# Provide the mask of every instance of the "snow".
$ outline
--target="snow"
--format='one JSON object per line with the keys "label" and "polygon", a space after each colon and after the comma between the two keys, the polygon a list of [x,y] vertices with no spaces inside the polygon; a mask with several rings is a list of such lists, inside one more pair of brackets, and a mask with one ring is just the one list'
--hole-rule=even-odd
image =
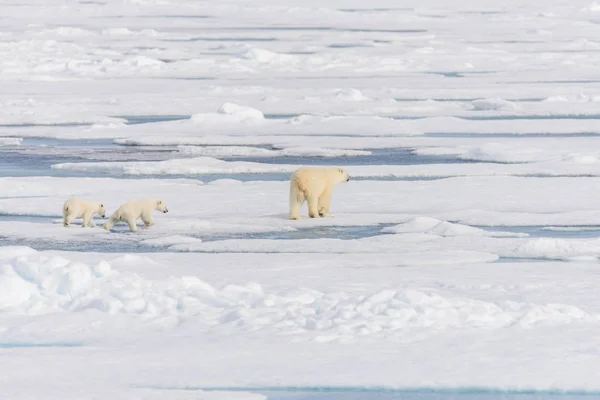
{"label": "snow", "polygon": [[[597,146],[600,93],[597,1],[522,2],[404,1],[306,0],[195,2],[176,0],[26,1],[0,4],[0,358],[0,385],[4,399],[202,399],[326,398],[325,389],[337,390],[331,397],[381,398],[383,390],[409,391],[418,397],[450,389],[456,397],[473,388],[490,391],[485,397],[503,397],[493,390],[558,391],[600,391],[597,377],[600,315],[597,290],[600,255],[600,151]],[[62,226],[62,204],[71,195],[104,203],[108,216],[124,202],[141,198],[159,198],[169,206],[169,214],[154,213],[155,225],[131,233],[123,223],[112,230]],[[305,205],[299,221],[288,219],[289,174],[302,165],[344,167],[352,179],[335,187],[330,217],[310,219]],[[107,218],[93,217],[100,226]]]}
{"label": "snow", "polygon": [[21,144],[22,140],[22,138],[0,138],[0,146],[16,146]]}
{"label": "snow", "polygon": [[486,145],[468,150],[463,153],[458,155],[458,158],[466,160],[481,161],[508,163],[525,163],[539,160],[543,155],[541,149],[531,148],[508,148],[500,144],[491,143]]}
{"label": "snow", "polygon": [[369,151],[340,149],[332,149],[316,147],[315,148],[303,147],[292,147],[276,150],[245,146],[178,146],[178,150],[181,154],[191,156],[222,157],[291,157],[338,157],[367,156],[373,153]]}
{"label": "snow", "polygon": [[172,236],[168,236],[151,239],[146,239],[141,241],[141,244],[145,245],[158,247],[165,246],[171,246],[176,244],[189,243],[200,243],[203,241],[197,238],[185,236],[177,235]]}
{"label": "snow", "polygon": [[443,155],[454,156],[458,159],[467,160],[500,163],[532,163],[547,164],[551,162],[570,164],[594,164],[600,156],[593,146],[594,138],[546,138],[542,140],[528,139],[521,139],[517,144],[508,138],[480,139],[456,139],[451,142],[447,140],[437,141],[437,146],[429,146],[426,141],[413,143],[412,153],[426,156]]}
{"label": "snow", "polygon": [[268,149],[244,146],[178,146],[178,152],[184,155],[195,156],[220,157],[252,156],[253,157],[267,157],[277,155],[276,151]]}
{"label": "snow", "polygon": [[[264,116],[262,112],[258,110],[248,107],[241,106],[231,103],[225,103],[219,108],[218,113],[230,116],[236,120],[240,121],[255,120],[264,120]],[[192,115],[191,120],[195,122],[198,121],[203,123],[203,118],[202,114],[195,114],[197,115]]]}
{"label": "snow", "polygon": [[479,99],[472,102],[473,108],[475,110],[502,110],[504,109],[513,110],[517,109],[514,103],[500,98],[491,98],[489,99]]}
{"label": "snow", "polygon": [[331,149],[315,147],[290,147],[279,150],[278,154],[289,157],[291,156],[296,157],[343,157],[366,156],[373,154],[370,151],[342,149]]}
{"label": "snow", "polygon": [[[196,323],[216,327],[243,326],[243,330],[274,329],[277,334],[300,333],[307,331],[325,331],[330,335],[351,341],[357,334],[364,335],[431,323],[442,329],[452,326],[463,326],[474,322],[468,321],[471,308],[478,305],[463,305],[460,299],[452,300],[441,307],[462,307],[466,315],[457,315],[449,321],[443,313],[438,314],[439,321],[424,321],[428,313],[435,319],[435,312],[419,307],[431,303],[436,309],[441,298],[417,292],[398,293],[392,290],[384,290],[367,295],[349,296],[345,293],[324,293],[307,288],[281,294],[266,292],[259,284],[231,285],[218,289],[195,277],[170,278],[165,281],[151,281],[132,274],[124,274],[112,269],[106,261],[93,266],[59,257],[34,256],[3,260],[6,264],[0,277],[0,284],[9,283],[12,291],[3,292],[0,310],[12,314],[36,315],[60,311],[79,312],[91,309],[110,314],[134,314],[145,318],[183,314],[188,318],[193,315]],[[517,313],[497,320],[491,319],[488,323],[511,324],[524,317]],[[135,263],[153,263],[150,259],[143,257]],[[393,317],[382,320],[380,313]],[[486,307],[480,307],[482,313],[486,312]],[[355,323],[356,319],[361,321],[360,326]],[[478,316],[470,315],[476,321]]]}
{"label": "snow", "polygon": [[600,4],[593,2],[588,6],[584,8],[582,8],[582,11],[596,12],[600,11]]}
{"label": "snow", "polygon": [[[0,178],[0,212],[5,215],[40,216],[62,218],[62,207],[66,198],[76,196],[103,202],[108,215],[135,194],[135,198],[160,197],[169,207],[169,213],[156,215],[156,222],[172,220],[173,224],[183,226],[191,223],[190,218],[198,218],[197,224],[207,224],[209,219],[218,218],[215,222],[229,222],[252,217],[254,227],[258,220],[294,227],[320,224],[335,225],[363,225],[372,221],[377,224],[407,222],[410,215],[425,216],[468,225],[504,226],[543,225],[600,225],[595,195],[600,178],[542,178],[524,177],[471,176],[446,179],[417,181],[350,181],[335,188],[332,215],[345,214],[344,218],[287,220],[288,204],[280,199],[289,193],[288,181],[252,181],[218,180],[203,185],[191,179],[162,180],[158,179],[68,178],[40,177]],[[373,198],[378,198],[377,210],[364,206],[371,203]],[[83,229],[75,228],[58,230],[78,232]],[[438,193],[445,193],[446,197],[440,197]],[[246,225],[247,220],[240,223]]]}
{"label": "snow", "polygon": [[[493,161],[497,163],[482,164],[476,169],[466,164],[390,165],[349,165],[345,167],[351,177],[359,177],[382,178],[386,177],[401,178],[429,178],[467,176],[553,176],[559,177],[572,176],[600,176],[600,156],[570,154],[563,159],[520,165],[510,165],[528,160],[535,151],[517,151],[517,154],[507,154],[500,151],[496,153],[492,145],[482,149],[474,149],[458,156],[460,158],[470,160]],[[126,162],[74,162],[53,164],[52,169],[58,170],[140,176],[149,175],[183,175],[188,176],[212,174],[259,174],[272,173],[289,174],[297,169],[299,165],[236,161],[226,161],[210,157],[196,157],[153,162],[136,161]]]}
{"label": "snow", "polygon": [[[394,259],[373,260],[373,254],[339,263],[339,255],[325,254],[309,269],[306,255],[279,258],[271,255],[206,255],[201,258],[175,255],[124,257],[30,252],[27,256],[3,255],[3,274],[24,281],[18,271],[35,266],[30,299],[18,299],[2,317],[3,323],[12,323],[12,329],[2,333],[3,343],[14,343],[17,338],[34,342],[44,337],[54,343],[68,343],[79,337],[81,349],[51,348],[40,354],[43,360],[59,356],[67,362],[43,379],[31,358],[21,358],[20,370],[25,367],[46,386],[57,371],[70,371],[80,384],[90,385],[94,377],[86,367],[77,371],[68,369],[76,354],[86,355],[89,370],[118,355],[119,362],[105,376],[113,382],[126,382],[134,358],[139,373],[155,373],[167,359],[171,366],[148,384],[134,379],[135,385],[147,388],[224,385],[233,376],[239,384],[262,385],[273,376],[285,377],[291,386],[307,384],[352,385],[355,380],[370,386],[417,387],[425,385],[433,371],[446,385],[452,382],[458,387],[468,382],[514,388],[531,386],[549,388],[547,378],[560,378],[564,387],[596,388],[593,372],[577,363],[572,374],[545,368],[532,368],[540,361],[568,355],[590,366],[582,351],[594,343],[593,336],[584,339],[585,328],[598,327],[598,308],[588,300],[594,296],[594,286],[585,281],[595,266],[584,263],[573,264],[566,269],[555,263],[545,264],[543,274],[534,263],[482,270],[482,264],[452,268],[413,266],[391,270],[384,265],[394,265]],[[380,369],[367,358],[360,370],[346,368],[323,378],[316,365],[325,362],[336,372],[347,359],[348,345],[353,344],[353,354],[376,356],[387,368]],[[519,363],[528,373],[507,376],[501,373],[506,366],[496,363],[500,356],[519,357]],[[269,343],[262,362],[241,350],[267,339]],[[199,277],[171,276],[200,262],[205,265]],[[477,355],[481,361],[468,378],[457,367]],[[90,326],[78,335],[56,322],[69,320]],[[419,364],[417,355],[435,353],[449,361],[443,367],[428,357]],[[518,350],[513,343],[522,336],[535,337],[543,352],[528,338]],[[400,378],[388,368],[405,365],[411,372]],[[222,354],[225,349],[237,359],[235,369]],[[8,368],[5,374],[15,386],[16,371]],[[222,274],[226,266],[238,276],[232,280]],[[61,291],[57,282],[64,282],[63,288],[80,290],[69,295]],[[309,349],[317,350],[308,360],[298,355]],[[319,276],[305,275],[316,268],[325,268]],[[287,274],[272,268],[287,262]],[[393,354],[383,355],[381,344],[386,343]],[[351,268],[375,263],[380,266],[371,269]],[[548,345],[559,339],[570,347]],[[373,280],[385,279],[390,283],[382,287]],[[360,282],[365,289],[357,292],[351,288]],[[546,301],[549,290],[554,293],[552,303]],[[479,338],[475,349],[467,339]],[[295,375],[286,362],[293,358]],[[343,280],[339,278],[340,267],[346,272]],[[106,334],[117,332],[121,339]],[[41,292],[39,284],[49,288]],[[91,272],[74,274],[74,270]]]}
{"label": "snow", "polygon": [[[333,218],[314,220],[306,218],[306,207],[300,222],[287,219],[287,204],[280,201],[288,194],[289,184],[284,181],[243,182],[231,180],[218,180],[202,186],[191,180],[166,181],[150,179],[146,180],[28,177],[1,179],[0,186],[7,197],[0,200],[0,212],[13,219],[0,222],[0,229],[16,240],[42,241],[63,248],[100,248],[113,252],[125,245],[139,244],[144,252],[156,249],[180,252],[319,253],[357,254],[374,252],[402,254],[398,263],[431,265],[496,261],[500,258],[553,259],[569,260],[584,256],[595,256],[600,249],[596,239],[575,238],[565,239],[531,237],[527,232],[512,232],[501,228],[512,226],[578,226],[600,225],[600,215],[594,195],[598,178],[586,178],[590,185],[581,186],[579,178],[467,177],[420,182],[351,181],[336,188]],[[102,201],[109,215],[130,197],[127,193],[131,191],[141,198],[153,196],[159,187],[161,198],[169,207],[171,213],[155,215],[155,226],[132,234],[122,225],[113,233],[100,229],[81,229],[78,219],[70,229],[62,227],[61,212],[64,199],[72,193]],[[333,237],[313,238],[313,230],[338,228],[343,230],[353,226],[374,227],[366,237],[341,239]],[[375,198],[381,199],[376,214],[363,207]],[[106,219],[95,217],[96,224],[101,225]],[[445,193],[449,198],[441,198],[435,193]],[[511,195],[511,191],[519,192],[519,197]],[[564,189],[557,194],[556,185]],[[393,225],[381,228],[380,223]]]}
{"label": "snow", "polygon": [[[362,137],[362,148],[368,148],[372,137],[402,137],[433,134],[462,135],[466,134],[479,135],[500,135],[504,134],[527,135],[598,134],[593,118],[562,118],[553,120],[550,115],[546,120],[529,120],[509,115],[506,119],[493,120],[492,125],[483,116],[480,120],[477,116],[459,117],[447,116],[403,118],[397,119],[392,116],[323,116],[306,114],[277,119],[260,119],[243,117],[237,114],[224,114],[216,112],[195,113],[191,119],[158,123],[151,127],[119,124],[123,119],[107,117],[92,117],[86,120],[82,117],[65,114],[50,116],[38,122],[51,125],[70,124],[81,124],[85,126],[61,127],[57,129],[47,129],[34,136],[64,139],[115,139],[115,143],[145,145],[208,145],[247,144],[251,140],[257,141],[266,136],[279,136],[279,140],[283,140],[287,135],[315,137],[322,136],[357,136]],[[13,130],[4,130],[0,135],[33,136],[33,133]],[[30,119],[16,121],[17,125],[31,123]],[[265,138],[262,143],[267,143],[269,139]],[[96,124],[89,127],[85,124]],[[251,138],[245,136],[257,136]]]}
{"label": "snow", "polygon": [[[456,295],[442,295],[430,290],[400,289],[387,289],[361,294],[300,288],[284,292],[271,291],[254,282],[243,285],[230,284],[217,288],[193,276],[160,280],[149,280],[138,275],[114,270],[106,260],[92,266],[58,256],[32,255],[3,259],[5,264],[0,275],[0,286],[12,289],[1,293],[0,309],[5,314],[31,316],[60,312],[80,313],[90,310],[107,314],[122,314],[139,316],[144,320],[158,317],[177,316],[184,320],[193,319],[195,325],[211,327],[213,333],[237,331],[270,331],[276,335],[308,336],[318,343],[336,340],[345,343],[355,342],[358,337],[372,336],[379,337],[393,332],[432,327],[438,332],[450,329],[497,329],[518,324],[528,328],[543,323],[547,325],[560,325],[578,322],[598,323],[598,314],[585,312],[577,306],[556,304],[546,306],[508,302],[495,303]],[[132,262],[142,265],[155,263],[147,257],[140,257]]]}
{"label": "snow", "polygon": [[208,157],[194,157],[196,158],[167,160],[160,162],[107,162],[97,163],[93,162],[71,163],[58,164],[52,165],[53,169],[90,172],[105,172],[132,175],[151,175],[156,174],[177,175],[181,174],[192,175],[194,174],[245,173],[288,172],[292,172],[298,167],[263,164],[250,162],[233,161],[229,162],[214,158]]}
{"label": "snow", "polygon": [[513,234],[505,232],[487,232],[481,229],[461,224],[451,223],[446,221],[442,221],[435,218],[427,217],[418,217],[399,225],[385,228],[380,231],[383,233],[392,233],[396,234],[409,233],[423,233],[442,236],[520,236],[517,234]]}

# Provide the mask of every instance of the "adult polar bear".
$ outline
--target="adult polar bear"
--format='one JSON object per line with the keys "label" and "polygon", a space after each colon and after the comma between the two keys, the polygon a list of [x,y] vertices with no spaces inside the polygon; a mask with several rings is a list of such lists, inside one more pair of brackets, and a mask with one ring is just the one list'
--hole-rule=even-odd
{"label": "adult polar bear", "polygon": [[143,199],[141,200],[131,201],[122,205],[115,211],[104,225],[104,229],[109,230],[118,222],[126,222],[132,232],[137,230],[137,219],[141,218],[147,227],[152,226],[154,223],[152,212],[156,210],[164,213],[168,213],[168,208],[164,202],[160,200],[150,199]]}
{"label": "adult polar bear", "polygon": [[83,228],[96,226],[93,220],[93,214],[96,214],[103,218],[105,217],[105,210],[103,204],[94,202],[90,202],[76,198],[70,198],[63,204],[63,225],[68,228],[73,219],[83,217],[82,226]]}
{"label": "adult polar bear", "polygon": [[308,202],[309,218],[325,217],[329,211],[332,196],[335,185],[341,183],[349,181],[350,177],[344,169],[334,167],[326,168],[304,167],[297,170],[291,175],[290,184],[290,218],[296,220],[300,218],[300,210],[306,200]]}

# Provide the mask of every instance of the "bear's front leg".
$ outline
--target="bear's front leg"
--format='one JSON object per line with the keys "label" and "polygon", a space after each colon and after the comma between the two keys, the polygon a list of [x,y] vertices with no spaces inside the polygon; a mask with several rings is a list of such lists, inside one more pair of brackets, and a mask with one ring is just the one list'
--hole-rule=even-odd
{"label": "bear's front leg", "polygon": [[91,228],[96,228],[97,226],[94,220],[93,219],[93,213],[90,217],[89,221],[87,226]]}
{"label": "bear's front leg", "polygon": [[331,202],[332,192],[331,190],[327,190],[323,193],[322,193],[318,200],[319,214],[319,216],[324,217],[326,217],[329,211]]}
{"label": "bear's front leg", "polygon": [[154,222],[152,214],[144,212],[143,214],[142,212],[141,218],[146,227],[149,227],[154,225]]}
{"label": "bear's front leg", "polygon": [[92,226],[93,222],[92,221],[92,213],[86,213],[83,215],[82,228],[90,227],[93,227],[95,226],[95,224]]}

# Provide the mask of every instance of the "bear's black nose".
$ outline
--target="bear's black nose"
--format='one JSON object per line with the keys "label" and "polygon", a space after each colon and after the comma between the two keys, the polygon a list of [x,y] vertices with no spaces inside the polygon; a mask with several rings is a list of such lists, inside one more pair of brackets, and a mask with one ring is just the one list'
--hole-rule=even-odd
{"label": "bear's black nose", "polygon": [[347,181],[351,180],[350,179],[350,177],[348,175]]}

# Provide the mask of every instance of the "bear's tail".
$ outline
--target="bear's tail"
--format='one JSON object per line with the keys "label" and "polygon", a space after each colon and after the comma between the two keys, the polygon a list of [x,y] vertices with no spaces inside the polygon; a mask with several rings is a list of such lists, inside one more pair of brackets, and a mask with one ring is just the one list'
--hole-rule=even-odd
{"label": "bear's tail", "polygon": [[305,186],[302,184],[302,180],[298,179],[294,175],[290,183],[290,205],[299,204],[301,205],[306,199],[307,195]]}
{"label": "bear's tail", "polygon": [[307,188],[305,187],[304,182],[295,175],[293,175],[290,183],[291,187],[296,187],[301,193],[305,194]]}

